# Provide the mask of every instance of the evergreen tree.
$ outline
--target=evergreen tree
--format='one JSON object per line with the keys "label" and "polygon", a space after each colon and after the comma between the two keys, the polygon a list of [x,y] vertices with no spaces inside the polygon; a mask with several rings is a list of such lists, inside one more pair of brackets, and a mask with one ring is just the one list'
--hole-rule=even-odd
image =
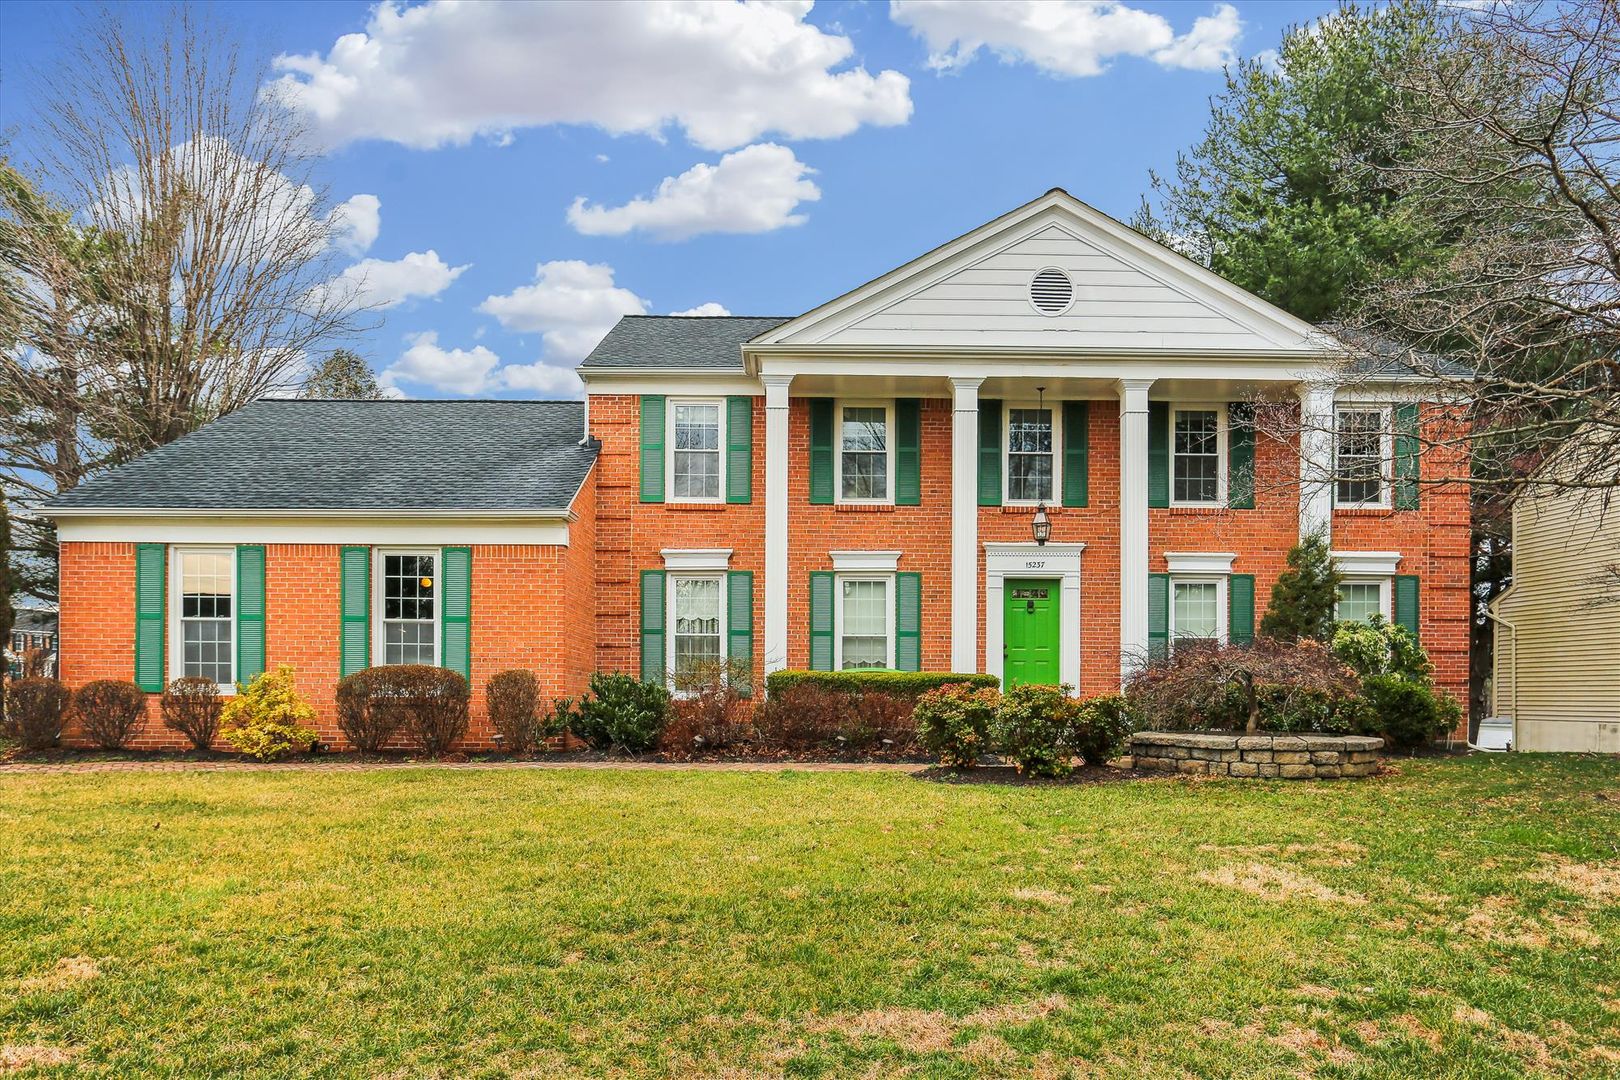
{"label": "evergreen tree", "polygon": [[376,376],[363,357],[347,349],[337,349],[305,380],[302,397],[313,399],[380,399],[383,395]]}
{"label": "evergreen tree", "polygon": [[1333,564],[1326,537],[1317,532],[1291,548],[1287,555],[1288,569],[1282,573],[1273,589],[1260,629],[1262,636],[1290,642],[1308,638],[1331,644],[1334,629],[1336,604],[1342,577]]}

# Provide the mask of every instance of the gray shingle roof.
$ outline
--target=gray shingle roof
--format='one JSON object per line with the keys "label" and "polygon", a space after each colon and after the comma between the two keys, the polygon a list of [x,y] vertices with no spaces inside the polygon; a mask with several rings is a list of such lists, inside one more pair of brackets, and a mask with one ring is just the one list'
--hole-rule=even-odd
{"label": "gray shingle roof", "polygon": [[742,370],[740,345],[790,320],[784,317],[625,316],[612,328],[580,365],[582,371],[645,368]]}
{"label": "gray shingle roof", "polygon": [[1391,338],[1329,322],[1321,325],[1321,329],[1335,337],[1354,351],[1349,364],[1349,372],[1354,376],[1399,378],[1419,374],[1414,367],[1414,361],[1421,367],[1423,376],[1464,379],[1473,377],[1474,371],[1470,366],[1453,358],[1410,348]]}
{"label": "gray shingle roof", "polygon": [[535,511],[568,507],[597,455],[598,444],[582,446],[583,402],[573,401],[424,400],[266,400],[257,401],[178,440],[92,479],[42,507],[46,514],[55,509],[394,510]]}

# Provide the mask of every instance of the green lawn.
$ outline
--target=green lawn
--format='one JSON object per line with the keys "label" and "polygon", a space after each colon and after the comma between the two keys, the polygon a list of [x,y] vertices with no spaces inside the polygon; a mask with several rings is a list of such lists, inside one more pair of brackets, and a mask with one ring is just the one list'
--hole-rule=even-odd
{"label": "green lawn", "polygon": [[1398,774],[1360,783],[1148,782],[1067,788],[940,785],[891,774],[417,770],[0,777],[0,1067],[105,1075],[756,1076],[1620,1076],[1620,761],[1526,756],[1401,762]]}

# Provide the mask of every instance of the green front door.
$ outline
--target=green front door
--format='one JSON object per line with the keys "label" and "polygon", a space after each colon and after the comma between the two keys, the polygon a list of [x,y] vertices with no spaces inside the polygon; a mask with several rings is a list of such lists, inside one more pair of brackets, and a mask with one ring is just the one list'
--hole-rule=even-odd
{"label": "green front door", "polygon": [[1004,687],[1027,684],[1054,685],[1060,683],[1060,601],[1059,582],[1051,580],[1007,579],[1004,584]]}

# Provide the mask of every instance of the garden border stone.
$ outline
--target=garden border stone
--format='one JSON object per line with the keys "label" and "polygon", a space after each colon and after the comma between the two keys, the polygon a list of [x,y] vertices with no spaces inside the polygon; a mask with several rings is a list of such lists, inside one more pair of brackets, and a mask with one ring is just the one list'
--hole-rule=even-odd
{"label": "garden border stone", "polygon": [[1133,767],[1145,771],[1252,778],[1314,779],[1361,778],[1377,770],[1383,739],[1368,736],[1301,734],[1270,734],[1248,735],[1145,731],[1131,736],[1130,749]]}

